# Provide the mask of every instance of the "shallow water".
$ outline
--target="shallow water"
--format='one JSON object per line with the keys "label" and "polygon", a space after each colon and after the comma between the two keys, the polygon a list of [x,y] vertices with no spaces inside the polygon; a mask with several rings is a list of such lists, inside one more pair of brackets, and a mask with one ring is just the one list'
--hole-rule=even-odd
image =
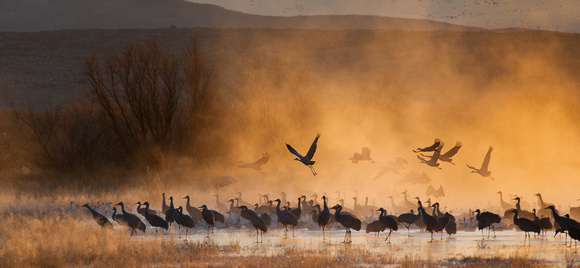
{"label": "shallow water", "polygon": [[486,230],[484,239],[480,231],[460,231],[451,237],[445,234],[441,240],[441,234],[435,234],[431,243],[431,233],[424,233],[412,228],[409,237],[406,229],[401,229],[397,232],[393,232],[390,244],[385,239],[387,233],[381,233],[380,238],[362,231],[352,231],[352,243],[343,243],[345,233],[344,229],[335,229],[326,232],[326,239],[322,239],[322,231],[299,228],[295,230],[295,238],[290,234],[288,238],[284,239],[284,231],[278,228],[270,229],[263,237],[263,243],[256,243],[256,232],[254,228],[230,229],[215,229],[210,238],[206,238],[206,228],[200,227],[190,231],[186,239],[184,230],[181,231],[181,239],[177,234],[177,230],[160,232],[157,238],[152,234],[152,230],[148,230],[147,236],[138,235],[146,239],[170,239],[172,235],[179,241],[209,243],[217,245],[228,245],[235,244],[239,245],[241,255],[273,255],[280,254],[285,250],[303,250],[315,254],[329,254],[338,255],[342,251],[352,249],[362,250],[371,254],[385,254],[396,259],[409,258],[435,261],[442,260],[462,259],[468,257],[490,258],[495,257],[505,258],[514,257],[543,260],[556,264],[563,264],[580,262],[580,253],[575,251],[574,246],[568,247],[564,245],[565,236],[561,235],[554,237],[554,231],[549,232],[544,238],[532,236],[531,242],[524,244],[524,232],[512,230],[497,231],[495,239],[492,232],[488,240]]}

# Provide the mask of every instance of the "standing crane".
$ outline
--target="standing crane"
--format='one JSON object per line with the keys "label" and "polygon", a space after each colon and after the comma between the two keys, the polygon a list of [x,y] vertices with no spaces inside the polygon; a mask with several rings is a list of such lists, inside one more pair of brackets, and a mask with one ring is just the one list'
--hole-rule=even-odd
{"label": "standing crane", "polygon": [[145,234],[146,228],[145,224],[135,215],[125,211],[123,202],[120,202],[115,205],[117,206],[121,206],[121,209],[124,216],[129,226],[132,229],[130,237],[131,236],[137,231],[134,230],[138,229],[144,232]]}
{"label": "standing crane", "polygon": [[342,243],[352,243],[351,233],[351,229],[353,229],[357,231],[360,231],[362,224],[360,220],[354,216],[346,214],[341,214],[342,206],[337,204],[333,207],[330,209],[335,209],[335,220],[340,223],[340,224],[346,228],[345,239]]}
{"label": "standing crane", "polygon": [[513,223],[521,230],[525,232],[525,237],[524,244],[525,246],[526,238],[529,238],[528,241],[530,244],[531,237],[529,233],[529,232],[533,232],[539,234],[540,234],[541,230],[540,231],[540,226],[533,221],[526,218],[518,218],[518,213],[519,213],[517,209],[512,209],[512,211],[510,211],[514,213]]}
{"label": "standing crane", "polygon": [[97,223],[98,224],[103,228],[113,229],[113,225],[112,224],[108,219],[107,217],[103,215],[91,208],[88,204],[85,204],[80,207],[86,207],[90,212]]}
{"label": "standing crane", "polygon": [[[205,204],[200,207],[198,207],[202,209],[202,216],[208,227],[208,230],[206,238],[209,238],[209,234],[210,230],[214,225],[214,215],[213,211],[208,209],[206,205]],[[213,230],[212,228],[212,232],[213,234]]]}
{"label": "standing crane", "polygon": [[[189,215],[183,214],[183,207],[181,206],[177,209],[179,215],[176,219],[177,224],[184,227],[186,230],[186,238],[187,240],[188,230],[195,227],[195,223],[193,219]],[[180,227],[178,231],[180,238]]]}
{"label": "standing crane", "polygon": [[477,213],[476,218],[477,221],[478,219],[478,229],[482,231],[482,238],[483,236],[483,229],[487,227],[488,229],[488,239],[490,234],[490,230],[493,229],[494,233],[494,239],[496,236],[495,229],[493,224],[496,223],[500,223],[501,221],[501,217],[497,214],[490,212],[481,212],[480,209],[476,209],[473,213]]}
{"label": "standing crane", "polygon": [[285,210],[281,210],[280,207],[281,200],[280,199],[276,199],[277,205],[276,209],[277,219],[283,226],[285,229],[285,238],[287,238],[288,229],[287,226],[290,225],[292,226],[293,234],[294,237],[294,227],[299,224],[295,216],[289,211]]}
{"label": "standing crane", "polygon": [[168,230],[168,223],[161,217],[155,214],[150,214],[149,203],[147,202],[142,203],[145,207],[144,218],[148,221],[150,225],[156,228],[156,235],[157,237],[158,230],[159,228],[163,228],[167,230]]}
{"label": "standing crane", "polygon": [[[317,221],[317,222],[320,228],[321,226],[323,230],[323,241],[325,238],[325,228],[328,223],[329,223],[331,214],[327,205],[327,197],[325,196],[322,197],[323,201],[323,210],[319,213]],[[320,209],[319,205],[317,205],[319,208]]]}
{"label": "standing crane", "polygon": [[[249,213],[250,217],[250,221],[252,225],[256,230],[257,234],[257,238],[256,243],[262,243],[260,242],[259,242],[258,238],[261,231],[262,241],[263,243],[263,233],[267,232],[267,227],[265,222],[255,213]],[[249,212],[250,210],[245,206],[241,206],[240,209],[242,209],[242,213],[244,213],[244,211]]]}
{"label": "standing crane", "polygon": [[315,153],[317,146],[317,142],[320,136],[318,133],[312,144],[310,148],[305,156],[303,156],[294,149],[291,145],[287,144],[286,145],[288,150],[298,158],[293,159],[296,160],[302,163],[310,168],[313,175],[316,176],[317,174],[313,167],[315,163],[312,159]]}
{"label": "standing crane", "polygon": [[[385,241],[388,240],[391,236],[392,231],[397,231],[398,229],[398,224],[396,220],[386,214],[386,209],[385,211],[382,207],[377,211],[380,211],[379,220],[385,227],[390,229],[390,231]],[[391,242],[389,239],[389,244]]]}
{"label": "standing crane", "polygon": [[409,231],[410,225],[418,221],[421,217],[420,213],[416,214],[414,214],[413,210],[409,210],[411,211],[408,213],[404,213],[399,215],[397,219],[398,219],[398,221],[403,223],[408,230],[408,237],[410,237],[410,233]]}
{"label": "standing crane", "polygon": [[441,224],[439,220],[425,212],[424,208],[423,208],[420,200],[418,200],[418,207],[419,213],[421,216],[423,222],[426,226],[426,230],[430,232],[431,234],[431,243],[433,240],[433,232],[441,232],[444,228]]}

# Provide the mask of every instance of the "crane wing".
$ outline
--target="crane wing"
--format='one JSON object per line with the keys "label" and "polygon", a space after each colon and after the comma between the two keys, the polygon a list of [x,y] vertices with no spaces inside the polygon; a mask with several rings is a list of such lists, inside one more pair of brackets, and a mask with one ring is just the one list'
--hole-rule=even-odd
{"label": "crane wing", "polygon": [[313,157],[317,148],[317,142],[320,136],[320,133],[318,133],[311,146],[307,154],[306,153],[306,157],[308,160],[312,160]]}
{"label": "crane wing", "polygon": [[490,162],[491,153],[494,147],[490,146],[485,157],[483,162],[482,165],[481,169],[487,171],[488,171],[488,167]]}
{"label": "crane wing", "polygon": [[253,163],[255,166],[259,167],[263,165],[269,161],[269,157],[270,157],[268,153],[264,153],[262,157]]}
{"label": "crane wing", "polygon": [[436,138],[433,145],[429,146],[430,147],[420,148],[416,148],[418,149],[413,151],[415,152],[422,152],[435,151],[439,146],[441,142],[440,139]]}
{"label": "crane wing", "polygon": [[287,144],[286,145],[287,147],[290,152],[295,155],[299,158],[301,159],[304,157],[296,151],[291,145]]}
{"label": "crane wing", "polygon": [[442,144],[438,147],[437,148],[433,154],[433,155],[430,160],[430,161],[434,162],[438,162],[437,161],[439,158],[443,144]]}
{"label": "crane wing", "polygon": [[362,150],[362,154],[361,154],[364,158],[369,159],[370,159],[370,155],[371,151],[370,148],[367,147],[363,147]]}
{"label": "crane wing", "polygon": [[441,156],[445,158],[450,158],[454,156],[459,150],[462,146],[462,143],[458,141],[455,146],[444,154]]}

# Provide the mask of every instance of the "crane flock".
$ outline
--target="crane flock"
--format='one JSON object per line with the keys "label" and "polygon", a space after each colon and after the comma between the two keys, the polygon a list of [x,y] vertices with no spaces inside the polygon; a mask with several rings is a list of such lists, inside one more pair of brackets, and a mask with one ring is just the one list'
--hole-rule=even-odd
{"label": "crane flock", "polygon": [[[488,228],[487,240],[492,230],[496,239],[496,228],[503,230],[515,228],[524,232],[524,245],[529,244],[532,238],[530,233],[543,234],[553,229],[556,234],[563,233],[575,240],[580,239],[580,224],[569,216],[580,215],[580,209],[572,207],[569,214],[562,216],[552,203],[545,203],[540,193],[535,194],[538,199],[538,207],[531,212],[522,208],[522,197],[515,195],[511,203],[504,200],[502,191],[498,191],[500,198],[499,207],[501,211],[486,211],[476,207],[456,216],[450,211],[441,211],[440,203],[445,195],[442,184],[437,191],[430,183],[426,194],[440,200],[431,204],[431,197],[426,200],[427,207],[424,207],[419,196],[414,203],[407,190],[401,192],[402,200],[396,205],[394,201],[395,197],[389,195],[391,215],[385,208],[369,205],[367,196],[363,205],[356,196],[352,197],[354,208],[347,208],[344,204],[344,199],[339,192],[334,206],[329,208],[330,200],[326,193],[322,196],[322,204],[318,203],[318,193],[311,194],[312,199],[307,201],[307,195],[298,195],[295,200],[296,206],[292,207],[285,192],[280,192],[280,198],[271,200],[269,194],[258,194],[258,203],[248,202],[242,199],[242,192],[236,190],[236,196],[227,201],[228,205],[220,202],[220,195],[215,193],[215,211],[207,204],[192,206],[192,200],[189,195],[185,195],[186,202],[183,206],[175,207],[173,196],[169,196],[169,205],[167,205],[165,193],[162,194],[162,204],[159,211],[151,209],[148,201],[135,203],[138,215],[127,212],[123,202],[119,202],[112,209],[111,220],[87,204],[81,206],[87,208],[97,223],[103,228],[112,229],[113,224],[131,229],[130,237],[139,231],[146,232],[146,224],[156,230],[156,236],[160,229],[170,230],[172,223],[177,223],[179,237],[181,226],[186,229],[186,240],[190,229],[205,226],[208,239],[215,228],[252,228],[256,230],[256,243],[262,243],[264,234],[271,228],[278,226],[284,230],[283,238],[288,240],[290,227],[292,231],[292,237],[296,236],[294,229],[313,225],[322,230],[322,239],[326,240],[326,231],[332,228],[345,229],[344,243],[352,243],[352,231],[359,231],[365,226],[366,232],[379,234],[389,228],[385,241],[392,242],[392,233],[397,232],[400,224],[407,228],[407,236],[411,237],[411,227],[431,234],[430,242],[434,242],[434,233],[440,233],[442,241],[444,231],[450,236],[456,235],[458,231],[475,231],[476,228],[482,231],[482,239],[486,239],[482,230]],[[432,145],[413,150],[420,162],[429,166],[442,169],[440,161],[454,165],[453,160],[464,144],[458,141],[453,148],[442,154],[443,142],[437,138]],[[306,155],[302,155],[287,143],[286,148],[296,156],[296,160],[309,167],[313,175],[318,175],[312,166],[316,163],[313,159],[321,135],[317,134]],[[489,169],[493,147],[490,145],[480,168],[467,165],[471,172],[494,180]],[[270,158],[270,154],[264,153],[261,159],[250,163],[242,162],[239,167],[250,168],[260,171]],[[364,161],[374,162],[370,156],[370,148],[364,146],[361,153],[355,153],[350,159],[354,164]],[[407,163],[405,159],[397,158],[397,164],[392,163],[390,169],[380,171],[399,173]],[[117,214],[117,207],[121,209],[122,214]],[[73,209],[71,200],[69,211]],[[423,154],[432,151],[432,155]]]}

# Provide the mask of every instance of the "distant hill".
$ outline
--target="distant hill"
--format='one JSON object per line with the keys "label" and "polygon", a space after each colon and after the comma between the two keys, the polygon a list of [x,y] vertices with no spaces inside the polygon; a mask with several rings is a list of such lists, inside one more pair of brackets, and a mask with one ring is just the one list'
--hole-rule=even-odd
{"label": "distant hill", "polygon": [[438,30],[473,31],[482,29],[426,20],[381,17],[377,16],[347,15],[329,15],[282,17],[252,15],[228,10],[214,5],[193,3],[180,0],[29,0],[2,0],[0,4],[0,31],[14,31],[27,32],[72,29],[121,29],[144,28],[167,28],[173,25],[180,28],[208,27],[215,28],[283,28],[306,29],[390,29],[413,30]]}

